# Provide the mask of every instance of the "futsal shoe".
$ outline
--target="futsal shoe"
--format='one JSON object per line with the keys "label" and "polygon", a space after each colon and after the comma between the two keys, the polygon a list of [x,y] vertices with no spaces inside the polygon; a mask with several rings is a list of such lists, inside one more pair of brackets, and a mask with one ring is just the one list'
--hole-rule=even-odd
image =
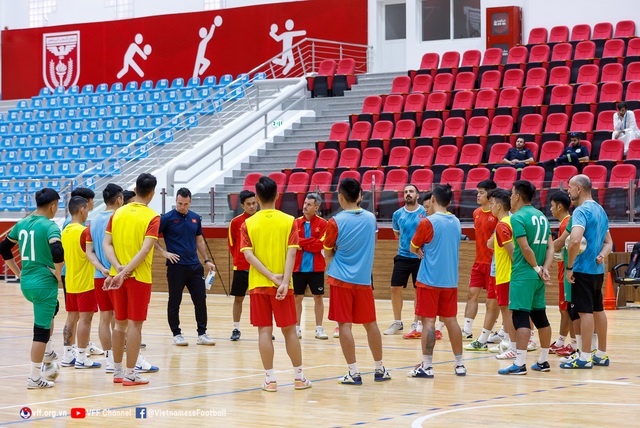
{"label": "futsal shoe", "polygon": [[203,335],[199,335],[196,344],[199,345],[214,346],[216,342],[212,339],[206,334],[201,334]]}
{"label": "futsal shoe", "polygon": [[333,333],[333,337],[335,338],[339,338],[340,336],[340,332],[339,327],[336,326]]}
{"label": "futsal shoe", "polygon": [[467,370],[465,366],[463,365],[457,365],[454,367],[454,371],[457,376],[466,376],[467,372]]}
{"label": "futsal shoe", "polygon": [[403,330],[403,323],[401,322],[396,322],[394,321],[390,326],[390,327],[382,333],[385,335],[394,335],[402,332]]}
{"label": "futsal shoe", "polygon": [[443,333],[439,330],[436,329],[435,334],[436,340],[441,340],[443,337]]}
{"label": "futsal shoe", "polygon": [[414,327],[410,332],[403,335],[402,337],[405,339],[420,339],[421,337],[421,332],[417,331],[416,327],[415,329]]}
{"label": "futsal shoe", "polygon": [[173,337],[173,344],[176,346],[188,346],[189,343],[188,342],[181,333]]}
{"label": "futsal shoe", "polygon": [[463,341],[472,341],[473,339],[473,335],[471,332],[467,332],[463,329],[461,330],[462,334],[462,337]]}
{"label": "futsal shoe", "polygon": [[467,351],[487,351],[488,347],[486,343],[482,343],[477,340],[476,340],[466,345],[462,348]]}
{"label": "futsal shoe", "polygon": [[91,342],[88,342],[88,348],[87,346],[90,355],[102,355],[104,354],[104,350],[99,347]]}
{"label": "futsal shoe", "polygon": [[45,363],[49,363],[57,360],[58,358],[58,356],[54,350],[50,351],[52,352],[46,353],[44,354],[43,361]]}
{"label": "futsal shoe", "polygon": [[386,381],[391,379],[391,376],[387,370],[383,367],[382,369],[376,369],[374,375],[374,381],[379,382]]}
{"label": "futsal shoe", "polygon": [[87,357],[84,361],[80,361],[76,359],[75,363],[74,365],[76,369],[93,369],[102,367],[101,363],[91,361],[91,359]]}
{"label": "futsal shoe", "polygon": [[308,379],[304,378],[305,379],[295,379],[294,384],[294,389],[299,390],[301,390],[308,389],[312,387],[311,383]]}
{"label": "futsal shoe", "polygon": [[270,382],[265,380],[265,381],[262,386],[262,390],[268,392],[276,392],[277,390],[277,383],[276,381],[272,381]]}
{"label": "futsal shoe", "polygon": [[565,369],[592,369],[593,365],[593,363],[591,359],[587,361],[581,360],[578,358],[571,362],[562,363],[560,364],[560,368]]}
{"label": "futsal shoe", "polygon": [[504,335],[501,335],[497,332],[492,332],[489,337],[488,340],[489,343],[494,343],[498,344],[499,343],[504,339]]}
{"label": "futsal shoe", "polygon": [[538,345],[537,344],[534,340],[530,340],[528,343],[527,350],[529,352],[534,351],[538,349]]}
{"label": "futsal shoe", "polygon": [[578,359],[580,355],[580,351],[579,350],[575,350],[574,352],[567,356],[563,357],[560,358],[560,362],[563,363],[569,363],[574,361]]}
{"label": "futsal shoe", "polygon": [[154,373],[159,371],[158,367],[150,364],[142,355],[143,354],[139,354],[136,364],[135,368],[138,372],[143,373]]}
{"label": "futsal shoe", "polygon": [[362,378],[360,373],[356,373],[352,375],[349,372],[341,378],[339,382],[342,384],[347,385],[362,385]]}
{"label": "futsal shoe", "polygon": [[527,371],[526,364],[519,366],[515,364],[512,365],[506,368],[498,370],[498,374],[505,375],[526,375]]}
{"label": "futsal shoe", "polygon": [[122,368],[118,369],[114,369],[114,372],[113,383],[122,383],[124,378],[124,369]]}
{"label": "futsal shoe", "polygon": [[422,363],[418,365],[414,368],[414,369],[408,372],[408,377],[417,378],[434,378],[434,371],[432,366],[424,368],[423,363]]}
{"label": "futsal shoe", "polygon": [[239,329],[234,329],[230,338],[231,341],[237,341],[240,339],[241,335],[241,333]]}
{"label": "futsal shoe", "polygon": [[513,360],[516,358],[516,354],[514,350],[510,349],[507,349],[507,350],[497,355],[496,354],[496,359],[503,360]]}
{"label": "futsal shoe", "polygon": [[76,362],[76,359],[73,355],[71,360],[65,360],[64,356],[63,358],[60,362],[60,365],[64,367],[74,367]]}
{"label": "futsal shoe", "polygon": [[545,372],[549,372],[551,369],[550,364],[546,361],[542,363],[538,362],[537,362],[531,366],[531,369],[535,371]]}
{"label": "futsal shoe", "polygon": [[122,385],[125,386],[134,386],[148,384],[149,380],[145,378],[143,378],[136,372],[135,371],[133,377],[129,377],[125,375],[122,381]]}
{"label": "futsal shoe", "polygon": [[316,329],[315,336],[316,339],[323,340],[328,340],[328,337],[324,330],[322,326],[318,326]]}
{"label": "futsal shoe", "polygon": [[41,377],[38,379],[34,380],[30,378],[28,378],[27,383],[27,388],[30,389],[40,389],[51,388],[55,385],[53,381],[48,381]]}
{"label": "futsal shoe", "polygon": [[575,349],[570,345],[566,345],[556,350],[556,355],[558,355],[562,357],[566,357],[569,356],[575,352]]}
{"label": "futsal shoe", "polygon": [[596,353],[592,354],[592,361],[594,366],[605,366],[603,367],[609,366],[610,362],[608,355],[606,355],[602,357],[601,358],[596,356],[595,354]]}
{"label": "futsal shoe", "polygon": [[560,349],[564,348],[564,345],[560,346],[556,345],[556,342],[553,342],[549,348],[549,352],[550,354],[554,354]]}

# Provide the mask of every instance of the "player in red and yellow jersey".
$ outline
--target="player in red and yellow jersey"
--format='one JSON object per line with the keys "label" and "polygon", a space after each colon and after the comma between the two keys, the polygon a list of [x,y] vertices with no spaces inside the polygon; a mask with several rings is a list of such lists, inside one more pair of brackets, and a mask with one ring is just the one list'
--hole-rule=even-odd
{"label": "player in red and yellow jersey", "polygon": [[491,212],[487,193],[497,187],[495,182],[491,180],[483,180],[477,186],[477,203],[481,205],[473,214],[476,246],[476,257],[470,276],[468,298],[465,310],[464,326],[462,330],[463,340],[472,340],[472,325],[478,310],[478,299],[482,288],[487,290],[486,313],[483,328],[483,333],[488,330],[490,334],[499,312],[497,304],[495,288],[495,278],[490,275],[493,250],[488,248],[486,244],[494,232],[498,220]]}
{"label": "player in red and yellow jersey", "polygon": [[302,370],[302,356],[300,343],[295,331],[296,319],[296,310],[291,277],[293,271],[298,243],[298,233],[294,217],[275,209],[275,203],[278,195],[275,181],[263,175],[256,184],[256,197],[261,207],[260,211],[247,219],[241,229],[241,245],[240,249],[251,266],[249,272],[250,316],[252,324],[258,328],[259,340],[259,349],[266,375],[262,389],[268,392],[277,392],[277,385],[273,367],[274,350],[272,341],[273,317],[281,330],[285,339],[287,352],[294,367],[295,378],[294,389],[306,389],[311,387],[311,383],[305,377]]}
{"label": "player in red and yellow jersey", "polygon": [[[111,288],[112,298],[116,321],[116,325],[112,335],[114,363],[114,383],[121,383],[125,386],[146,384],[150,381],[139,376],[136,366],[141,342],[141,331],[143,323],[146,319],[151,294],[153,249],[158,237],[160,218],[158,214],[147,206],[153,198],[157,181],[153,175],[144,172],[137,178],[135,191],[136,195],[135,201],[116,210],[108,223],[103,245],[107,258],[111,264],[110,275],[114,278],[110,281],[105,281],[105,286]],[[127,351],[126,374],[122,366],[125,341],[126,336]]]}

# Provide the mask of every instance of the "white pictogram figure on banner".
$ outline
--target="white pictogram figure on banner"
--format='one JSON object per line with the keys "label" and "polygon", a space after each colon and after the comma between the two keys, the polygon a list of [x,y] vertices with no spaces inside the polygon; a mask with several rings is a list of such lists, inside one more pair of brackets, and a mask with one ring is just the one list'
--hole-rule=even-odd
{"label": "white pictogram figure on banner", "polygon": [[294,27],[294,20],[288,19],[285,24],[286,32],[284,32],[279,35],[276,34],[278,30],[278,25],[274,23],[271,26],[269,35],[276,41],[278,42],[282,41],[282,56],[273,60],[272,63],[285,67],[282,71],[283,75],[287,75],[294,66],[295,64],[295,60],[291,48],[293,44],[293,38],[307,35],[305,30],[292,31]]}
{"label": "white pictogram figure on banner", "polygon": [[146,44],[142,50],[140,47],[143,41],[143,35],[138,33],[135,37],[134,42],[130,44],[124,56],[123,64],[123,68],[118,72],[117,76],[118,80],[128,73],[130,67],[141,77],[144,77],[144,73],[134,59],[135,55],[138,54],[143,60],[147,60],[152,51],[152,45]]}
{"label": "white pictogram figure on banner", "polygon": [[203,75],[212,62],[205,57],[207,46],[214,34],[216,28],[221,26],[223,21],[221,16],[216,16],[212,25],[209,31],[204,27],[200,28],[199,33],[200,38],[202,39],[199,44],[196,59],[193,75],[194,78]]}

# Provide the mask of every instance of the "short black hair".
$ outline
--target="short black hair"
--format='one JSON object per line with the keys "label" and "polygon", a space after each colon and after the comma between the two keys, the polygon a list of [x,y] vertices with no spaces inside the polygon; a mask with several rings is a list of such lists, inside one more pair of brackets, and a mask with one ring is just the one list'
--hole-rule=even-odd
{"label": "short black hair", "polygon": [[179,196],[191,199],[192,197],[190,190],[187,188],[183,187],[177,190],[179,191],[176,192],[176,196]]}
{"label": "short black hair", "polygon": [[136,195],[143,197],[147,197],[154,191],[157,184],[157,180],[156,177],[149,173],[143,173],[138,176],[136,183]]}
{"label": "short black hair", "polygon": [[36,192],[35,197],[37,207],[44,207],[50,204],[55,201],[57,201],[61,198],[57,191],[51,188],[44,188]]}
{"label": "short black hair", "polygon": [[530,203],[535,195],[536,188],[534,184],[526,180],[518,180],[514,182],[513,186],[517,194],[518,193],[525,203]]}
{"label": "short black hair", "polygon": [[132,198],[136,196],[136,194],[134,191],[128,190],[123,190],[122,194],[123,196],[123,202],[125,205],[129,203],[130,202]]}
{"label": "short black hair", "polygon": [[453,195],[452,187],[448,184],[444,185],[439,185],[434,188],[432,192],[432,195],[440,206],[447,207],[450,203],[452,199]]}
{"label": "short black hair", "polygon": [[340,184],[338,187],[338,192],[345,198],[347,202],[352,203],[352,204],[358,201],[362,187],[359,181],[354,178],[344,178],[340,180]]}
{"label": "short black hair", "polygon": [[272,179],[267,176],[261,176],[255,186],[256,188],[256,193],[259,198],[261,202],[266,203],[272,202],[276,199],[277,193],[277,183]]}
{"label": "short black hair", "polygon": [[116,202],[117,198],[123,195],[123,189],[118,185],[113,183],[109,183],[105,188],[102,193],[105,204],[110,205]]}
{"label": "short black hair", "polygon": [[628,106],[626,102],[622,101],[621,101],[617,103],[617,110],[619,110],[623,108],[628,109]]}
{"label": "short black hair", "polygon": [[426,191],[428,192],[425,192],[422,198],[422,202],[427,201],[425,200],[430,200],[432,196],[432,192],[430,191]]}
{"label": "short black hair", "polygon": [[569,133],[570,140],[571,139],[576,138],[581,139],[581,133],[576,131],[573,131]]}
{"label": "short black hair", "polygon": [[88,188],[83,187],[79,187],[74,189],[71,193],[71,197],[79,196],[82,197],[88,201],[88,200],[96,198],[95,197],[95,192],[92,190]]}
{"label": "short black hair", "polygon": [[87,199],[81,196],[73,196],[70,200],[68,204],[68,208],[71,215],[75,215],[79,212],[82,207],[87,207],[88,203]]}
{"label": "short black hair", "polygon": [[550,201],[554,202],[563,206],[565,210],[569,210],[571,202],[568,192],[561,190],[557,189],[557,190],[551,192],[550,197]]}
{"label": "short black hair", "polygon": [[497,188],[497,184],[493,180],[487,179],[489,180],[483,180],[478,183],[476,187],[479,188],[484,189],[487,191],[489,191]]}
{"label": "short black hair", "polygon": [[248,199],[256,196],[254,192],[249,190],[242,190],[239,194],[239,200],[241,205],[243,205],[246,200]]}
{"label": "short black hair", "polygon": [[505,189],[497,188],[488,192],[487,198],[491,199],[492,198],[502,205],[503,209],[510,210],[511,208],[510,196],[511,196],[510,192]]}

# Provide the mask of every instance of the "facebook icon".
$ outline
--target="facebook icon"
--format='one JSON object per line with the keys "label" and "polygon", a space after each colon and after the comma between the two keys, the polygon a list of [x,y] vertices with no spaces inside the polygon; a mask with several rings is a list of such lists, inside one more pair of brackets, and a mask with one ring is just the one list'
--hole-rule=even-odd
{"label": "facebook icon", "polygon": [[140,408],[136,408],[136,418],[141,419],[146,419],[147,417],[147,409],[142,407],[138,407]]}

